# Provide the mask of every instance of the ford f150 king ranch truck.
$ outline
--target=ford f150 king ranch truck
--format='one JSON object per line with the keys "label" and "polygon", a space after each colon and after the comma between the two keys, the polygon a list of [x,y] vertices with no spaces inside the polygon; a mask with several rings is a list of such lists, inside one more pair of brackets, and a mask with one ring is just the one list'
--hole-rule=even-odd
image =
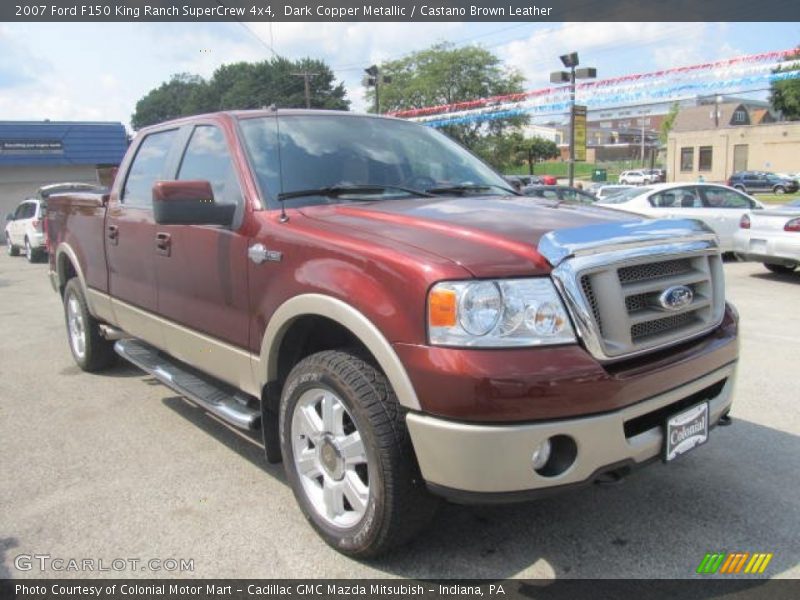
{"label": "ford f150 king ranch truck", "polygon": [[722,264],[714,234],[694,220],[649,220],[601,208],[521,197],[493,170],[438,131],[408,121],[343,113],[275,109],[196,116],[143,129],[132,143],[108,195],[74,193],[49,199],[50,277],[64,304],[69,346],[77,364],[86,371],[100,371],[119,354],[233,427],[262,431],[267,461],[282,461],[297,501],[311,524],[330,545],[352,556],[373,556],[413,536],[430,521],[440,497],[462,502],[505,502],[625,474],[633,467],[660,459],[666,462],[705,442],[713,425],[728,423],[738,352],[736,312],[725,300]]}

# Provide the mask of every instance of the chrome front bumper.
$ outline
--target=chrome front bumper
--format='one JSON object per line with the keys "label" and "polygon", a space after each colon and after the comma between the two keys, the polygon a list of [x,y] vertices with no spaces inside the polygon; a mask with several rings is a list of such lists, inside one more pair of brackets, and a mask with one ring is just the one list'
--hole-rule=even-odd
{"label": "chrome front bumper", "polygon": [[[667,407],[725,381],[715,396],[709,398],[709,425],[714,426],[731,407],[736,367],[735,362],[692,382],[615,412],[573,419],[521,424],[487,425],[451,421],[417,413],[408,413],[407,423],[423,478],[434,491],[457,496],[459,492],[489,496],[540,490],[589,482],[604,471],[625,464],[641,464],[661,455],[664,445],[663,426],[657,425],[627,438],[625,432],[625,423]],[[532,469],[531,459],[533,452],[542,441],[557,435],[568,436],[576,443],[577,454],[573,463],[563,472],[554,476],[542,476]]]}

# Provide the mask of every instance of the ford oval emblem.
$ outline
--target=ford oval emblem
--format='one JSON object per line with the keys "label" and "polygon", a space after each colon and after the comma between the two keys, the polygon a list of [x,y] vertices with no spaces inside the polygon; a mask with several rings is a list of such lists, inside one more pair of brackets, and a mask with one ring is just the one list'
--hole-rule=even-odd
{"label": "ford oval emblem", "polygon": [[669,287],[663,291],[659,298],[659,305],[666,310],[675,311],[679,310],[691,304],[693,300],[694,294],[690,287],[683,285]]}

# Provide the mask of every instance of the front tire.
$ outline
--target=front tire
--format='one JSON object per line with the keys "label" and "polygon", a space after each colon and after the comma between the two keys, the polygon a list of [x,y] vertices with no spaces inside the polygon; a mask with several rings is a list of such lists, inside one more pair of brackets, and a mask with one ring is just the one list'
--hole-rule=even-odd
{"label": "front tire", "polygon": [[774,194],[779,195],[783,195],[786,191],[784,187],[780,185],[773,187]]}
{"label": "front tire", "polygon": [[779,274],[790,274],[796,269],[796,265],[794,266],[789,266],[777,264],[767,263],[763,263],[765,268],[774,273]]}
{"label": "front tire", "polygon": [[320,536],[330,545],[342,553],[359,558],[374,557],[411,539],[432,518],[439,501],[428,493],[420,476],[400,405],[384,375],[363,359],[350,352],[334,350],[313,354],[297,364],[288,376],[281,399],[280,424],[282,450],[287,477],[303,513]]}
{"label": "front tire", "polygon": [[89,313],[80,283],[77,278],[71,278],[66,285],[63,298],[69,346],[75,361],[82,370],[89,372],[94,372],[102,370],[114,364],[116,360],[116,355],[113,349],[113,342],[107,340],[101,336],[98,321]]}

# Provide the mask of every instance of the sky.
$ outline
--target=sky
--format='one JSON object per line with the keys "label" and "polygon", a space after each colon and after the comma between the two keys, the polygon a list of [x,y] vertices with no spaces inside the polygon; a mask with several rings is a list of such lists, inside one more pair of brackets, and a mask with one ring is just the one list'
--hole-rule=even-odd
{"label": "sky", "polygon": [[792,48],[800,44],[798,23],[370,23],[231,23],[0,23],[0,120],[71,120],[120,121],[128,127],[137,100],[176,73],[186,72],[208,77],[223,63],[266,60],[274,53],[294,60],[306,57],[323,59],[345,85],[352,110],[364,110],[366,103],[361,80],[365,66],[396,58],[442,41],[460,45],[479,44],[496,54],[507,66],[518,68],[526,78],[527,90],[548,86],[548,72],[561,69],[558,55],[578,50],[582,65],[597,67],[599,78],[624,75],[729,58],[737,55]]}

